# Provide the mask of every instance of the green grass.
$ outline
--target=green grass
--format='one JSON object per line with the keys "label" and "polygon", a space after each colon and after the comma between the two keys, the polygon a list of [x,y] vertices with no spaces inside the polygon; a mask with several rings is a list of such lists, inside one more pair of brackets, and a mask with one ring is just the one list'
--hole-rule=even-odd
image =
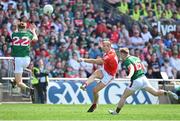
{"label": "green grass", "polygon": [[116,116],[109,115],[107,111],[110,109],[114,109],[116,105],[99,105],[97,110],[96,111],[92,113],[88,113],[86,112],[90,105],[51,105],[21,104],[1,104],[0,107],[0,120],[122,120],[134,120],[138,121],[143,120],[157,120],[155,121],[164,120],[180,120],[180,105],[125,105],[125,106],[119,115],[114,115]]}

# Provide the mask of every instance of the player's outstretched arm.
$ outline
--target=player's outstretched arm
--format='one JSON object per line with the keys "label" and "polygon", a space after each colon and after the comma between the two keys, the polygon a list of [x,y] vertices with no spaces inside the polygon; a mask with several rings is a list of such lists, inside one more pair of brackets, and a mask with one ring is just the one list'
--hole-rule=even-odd
{"label": "player's outstretched arm", "polygon": [[103,63],[103,59],[102,58],[94,59],[81,58],[77,61],[80,62],[84,62],[96,64],[102,65]]}

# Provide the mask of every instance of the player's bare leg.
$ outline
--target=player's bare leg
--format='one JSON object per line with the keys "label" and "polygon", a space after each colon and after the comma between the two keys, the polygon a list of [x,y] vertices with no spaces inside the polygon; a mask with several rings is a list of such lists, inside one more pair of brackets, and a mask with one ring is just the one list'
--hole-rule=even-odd
{"label": "player's bare leg", "polygon": [[97,78],[101,79],[103,76],[101,71],[100,70],[96,70],[87,80],[80,88],[83,90],[85,90],[86,87],[90,84],[95,81],[96,77]]}
{"label": "player's bare leg", "polygon": [[155,96],[168,95],[172,95],[174,99],[178,100],[178,96],[174,93],[170,91],[162,90],[158,90],[154,88],[151,86],[147,87],[144,89],[150,93]]}
{"label": "player's bare leg", "polygon": [[15,73],[15,79],[17,86],[24,90],[27,89],[29,89],[29,87],[25,84],[22,82],[22,74],[20,73]]}
{"label": "player's bare leg", "polygon": [[22,81],[22,74],[20,73],[15,73],[15,79],[17,86],[24,90],[28,89],[26,90],[30,91],[30,94],[33,101],[34,98],[34,89],[29,87],[24,83]]}
{"label": "player's bare leg", "polygon": [[101,82],[99,83],[98,84],[93,90],[93,104],[92,105],[87,112],[92,112],[96,109],[99,97],[98,92],[106,86],[106,85]]}
{"label": "player's bare leg", "polygon": [[109,110],[109,113],[113,115],[114,115],[118,114],[124,105],[125,103],[127,98],[133,94],[134,94],[134,91],[127,88],[126,88],[122,96],[121,97],[117,107],[116,110]]}

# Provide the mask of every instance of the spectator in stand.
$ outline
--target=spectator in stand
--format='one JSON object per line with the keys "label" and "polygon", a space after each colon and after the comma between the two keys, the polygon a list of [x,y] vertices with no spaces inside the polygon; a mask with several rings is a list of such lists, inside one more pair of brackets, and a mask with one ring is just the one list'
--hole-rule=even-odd
{"label": "spectator in stand", "polygon": [[122,0],[122,1],[118,3],[118,9],[121,13],[125,14],[129,14],[127,13],[129,12],[127,0]]}
{"label": "spectator in stand", "polygon": [[133,36],[133,35],[136,30],[140,31],[140,28],[138,24],[137,23],[133,23],[130,30],[129,35],[130,33],[130,37]]}
{"label": "spectator in stand", "polygon": [[160,71],[160,66],[156,53],[153,53],[152,57],[150,58],[152,58],[150,62],[151,63],[148,63],[151,68],[153,69],[153,73],[152,73],[154,78],[161,78]]}
{"label": "spectator in stand", "polygon": [[86,36],[86,32],[82,31],[84,32],[81,32],[81,33],[77,40],[77,44],[80,48],[81,45],[83,48],[88,48],[89,46],[89,40]]}
{"label": "spectator in stand", "polygon": [[[180,72],[180,59],[176,57],[178,57],[178,52],[176,51],[174,51],[172,57],[170,57],[170,61],[169,59],[170,63],[171,67],[172,66],[174,70],[174,74],[176,75],[179,70]],[[176,77],[176,76],[175,75],[175,77]]]}
{"label": "spectator in stand", "polygon": [[67,78],[77,78],[79,75],[79,71],[74,70],[72,66],[70,65],[66,65],[65,69],[66,68],[65,74],[64,72],[64,77]]}
{"label": "spectator in stand", "polygon": [[128,39],[130,39],[128,30],[126,29],[125,25],[122,25],[121,28],[121,30],[119,34],[120,34],[120,37],[119,46],[123,46],[121,47],[129,45],[130,43],[129,44],[130,40]]}
{"label": "spectator in stand", "polygon": [[65,68],[61,60],[58,60],[55,65],[55,68],[51,70],[53,71],[49,72],[51,73],[52,77],[64,77],[64,74]]}
{"label": "spectator in stand", "polygon": [[169,3],[167,4],[166,5],[164,13],[165,11],[165,15],[166,19],[171,19],[171,18],[173,15],[171,8],[171,5]]}
{"label": "spectator in stand", "polygon": [[134,8],[131,12],[130,10],[130,15],[133,20],[138,21],[140,20],[140,13],[141,15],[140,8],[140,4],[136,4],[135,3]]}
{"label": "spectator in stand", "polygon": [[180,25],[177,25],[176,27],[176,31],[171,32],[177,40],[178,43],[180,43]]}
{"label": "spectator in stand", "polygon": [[160,21],[166,23],[171,23],[171,19],[168,18],[165,11],[163,11],[160,18]]}
{"label": "spectator in stand", "polygon": [[172,44],[173,39],[172,41],[173,37],[171,33],[169,33],[165,36],[167,37],[164,39],[164,44],[167,48],[171,48],[173,43]]}
{"label": "spectator in stand", "polygon": [[87,13],[87,17],[85,17],[84,22],[86,28],[88,28],[90,26],[96,26],[96,22],[94,18],[91,16],[94,14],[90,13]]}
{"label": "spectator in stand", "polygon": [[8,33],[7,25],[5,23],[2,29],[2,36],[6,37],[5,38],[5,40],[7,43],[11,42],[11,37],[9,31]]}
{"label": "spectator in stand", "polygon": [[157,9],[155,11],[155,15],[158,21],[161,17],[161,15],[163,11],[162,9],[163,9],[161,5],[162,4],[157,4]]}
{"label": "spectator in stand", "polygon": [[148,66],[147,71],[147,73],[145,74],[147,78],[151,79],[155,78],[153,74],[153,70],[152,67]]}
{"label": "spectator in stand", "polygon": [[148,10],[148,14],[146,18],[145,16],[144,19],[143,19],[146,24],[149,24],[156,21],[156,17],[154,15],[152,10],[150,10],[152,9]]}
{"label": "spectator in stand", "polygon": [[80,68],[80,63],[78,62],[78,58],[77,53],[74,52],[72,56],[73,57],[68,60],[68,65],[70,65],[73,69],[75,72],[76,70],[77,74]]}
{"label": "spectator in stand", "polygon": [[77,11],[75,14],[74,23],[76,28],[83,26],[84,23],[82,17],[81,16],[81,12]]}
{"label": "spectator in stand", "polygon": [[[96,17],[95,18],[95,19],[98,24],[102,23],[105,19],[105,14],[104,9],[100,9],[98,12]],[[105,20],[105,22],[106,22],[106,21]]]}
{"label": "spectator in stand", "polygon": [[1,54],[3,54],[0,56],[4,56],[9,57],[11,55],[11,51],[7,44],[5,42],[2,46]]}
{"label": "spectator in stand", "polygon": [[140,49],[136,48],[135,50],[134,48],[134,56],[139,57],[139,59],[141,55],[140,54]]}
{"label": "spectator in stand", "polygon": [[131,44],[132,42],[132,47],[135,48],[137,48],[142,49],[144,46],[144,42],[142,38],[141,39],[140,34],[138,30],[135,30],[132,37],[130,39]]}
{"label": "spectator in stand", "polygon": [[108,29],[106,25],[106,20],[102,20],[102,23],[98,24],[96,29],[96,33],[99,37],[104,31],[104,33],[108,33]]}
{"label": "spectator in stand", "polygon": [[[59,49],[57,53],[57,57],[61,59],[63,61],[67,61],[69,58],[69,52],[65,50],[67,50],[67,48],[64,43],[59,47]],[[59,52],[60,52],[60,53],[59,54]]]}
{"label": "spectator in stand", "polygon": [[28,12],[27,12],[25,8],[24,10],[24,7],[22,3],[18,3],[17,6],[16,14],[17,18],[21,18],[22,16],[26,16],[28,19]]}
{"label": "spectator in stand", "polygon": [[146,2],[141,4],[141,10],[142,8],[141,13],[141,19],[143,19],[143,18],[148,16],[148,13],[150,9],[151,11],[151,7],[152,7],[150,2]]}
{"label": "spectator in stand", "polygon": [[97,37],[98,42],[96,43],[102,43],[104,41],[108,41],[110,39],[107,37],[107,33],[106,32],[102,32],[104,33],[101,33],[101,35]]}
{"label": "spectator in stand", "polygon": [[112,46],[114,49],[118,49],[119,37],[120,39],[119,35],[119,31],[118,33],[117,27],[118,26],[114,25],[113,24],[111,32],[109,33],[109,37],[112,44]]}
{"label": "spectator in stand", "polygon": [[144,41],[145,42],[149,42],[150,39],[152,39],[152,36],[148,30],[148,26],[146,25],[145,25],[144,24],[143,29],[141,33],[141,36]]}
{"label": "spectator in stand", "polygon": [[173,79],[174,77],[173,72],[173,68],[170,66],[169,61],[168,59],[165,59],[164,63],[161,67],[161,69],[160,67],[161,72],[166,72],[168,76],[169,79]]}
{"label": "spectator in stand", "polygon": [[174,11],[171,19],[171,23],[177,23],[175,22],[180,23],[180,19],[178,18],[178,14],[175,10],[175,13]]}
{"label": "spectator in stand", "polygon": [[159,36],[160,34],[158,31],[158,26],[156,25],[155,24],[152,28],[151,34],[153,39]]}
{"label": "spectator in stand", "polygon": [[102,53],[99,48],[99,44],[97,43],[92,43],[90,44],[91,46],[88,52],[89,53],[89,57],[95,59],[99,56],[101,57],[102,55]]}

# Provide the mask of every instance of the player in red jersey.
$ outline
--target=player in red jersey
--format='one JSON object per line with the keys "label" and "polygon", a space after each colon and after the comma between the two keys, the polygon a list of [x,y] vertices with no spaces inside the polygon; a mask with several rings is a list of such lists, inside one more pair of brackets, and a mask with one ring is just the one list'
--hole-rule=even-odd
{"label": "player in red jersey", "polygon": [[103,52],[104,50],[104,54],[103,58],[93,59],[83,58],[79,59],[79,62],[84,62],[82,61],[89,63],[98,64],[104,66],[99,69],[96,70],[87,80],[80,88],[83,90],[85,90],[87,86],[91,83],[95,81],[96,77],[97,78],[101,80],[93,90],[93,96],[94,98],[92,106],[91,106],[87,112],[92,112],[96,109],[98,100],[98,92],[102,89],[112,80],[113,80],[116,74],[118,67],[118,58],[115,52],[111,47],[111,43],[108,41],[104,41],[102,47]]}

